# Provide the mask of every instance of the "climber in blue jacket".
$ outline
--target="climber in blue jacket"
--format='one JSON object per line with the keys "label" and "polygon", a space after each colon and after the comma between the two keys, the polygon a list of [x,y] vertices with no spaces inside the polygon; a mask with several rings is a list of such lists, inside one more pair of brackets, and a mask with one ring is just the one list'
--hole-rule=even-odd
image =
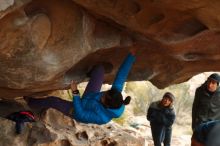
{"label": "climber in blue jacket", "polygon": [[73,102],[63,100],[58,97],[52,96],[42,99],[38,99],[30,97],[24,97],[30,107],[37,107],[41,106],[41,108],[48,108],[52,107],[60,111],[69,116],[73,106],[73,111],[71,113],[74,119],[80,122],[85,123],[104,124],[109,122],[112,118],[116,118],[120,117],[123,113],[126,105],[130,103],[131,97],[129,96],[124,99],[121,93],[123,89],[123,86],[126,80],[130,70],[135,60],[135,50],[133,48],[127,56],[120,67],[117,73],[111,89],[110,90],[101,92],[100,90],[104,80],[104,75],[105,71],[103,65],[97,65],[93,67],[89,75],[90,79],[81,99],[79,92],[77,88],[77,84],[73,81],[71,83],[71,88],[73,95]]}
{"label": "climber in blue jacket", "polygon": [[128,55],[120,67],[117,73],[116,77],[110,90],[104,92],[100,92],[104,77],[104,68],[101,66],[97,66],[92,70],[91,74],[91,78],[81,99],[79,93],[78,95],[77,85],[73,82],[72,81],[71,87],[73,94],[74,98],[73,103],[74,110],[73,115],[74,119],[81,122],[86,123],[104,124],[109,122],[113,118],[117,118],[121,116],[124,111],[125,107],[125,105],[129,104],[131,97],[129,96],[124,99],[123,101],[123,97],[121,93],[123,88],[123,86],[126,80],[133,63],[135,59],[134,53],[129,53]]}

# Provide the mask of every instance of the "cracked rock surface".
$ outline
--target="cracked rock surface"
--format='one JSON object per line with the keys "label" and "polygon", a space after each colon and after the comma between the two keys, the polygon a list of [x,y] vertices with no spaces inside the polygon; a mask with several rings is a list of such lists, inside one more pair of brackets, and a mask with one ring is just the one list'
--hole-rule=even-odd
{"label": "cracked rock surface", "polygon": [[102,0],[27,0],[0,0],[0,86],[1,98],[10,98],[58,89],[62,89],[66,87],[70,80],[74,79],[79,82],[86,81],[86,73],[89,67],[99,62],[110,62],[114,67],[112,72],[105,75],[105,83],[111,83],[119,66],[123,59],[132,47],[138,46],[136,62],[131,71],[128,80],[133,81],[149,80],[160,89],[168,86],[186,81],[196,74],[207,71],[219,71],[220,67],[219,63],[220,59],[220,35],[219,31],[220,27],[220,2],[212,0],[182,0],[178,1],[172,0]]}

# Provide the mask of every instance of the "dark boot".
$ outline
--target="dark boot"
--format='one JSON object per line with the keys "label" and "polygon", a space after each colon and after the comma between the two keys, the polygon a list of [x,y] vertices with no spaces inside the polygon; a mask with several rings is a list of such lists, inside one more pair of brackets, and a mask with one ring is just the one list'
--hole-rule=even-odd
{"label": "dark boot", "polygon": [[22,122],[16,122],[15,128],[16,130],[16,134],[21,134],[24,127],[24,123]]}

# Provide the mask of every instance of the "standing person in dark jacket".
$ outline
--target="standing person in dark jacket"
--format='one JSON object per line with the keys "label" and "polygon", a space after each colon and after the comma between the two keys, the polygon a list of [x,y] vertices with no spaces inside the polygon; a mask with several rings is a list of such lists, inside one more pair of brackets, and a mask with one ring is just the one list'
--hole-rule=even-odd
{"label": "standing person in dark jacket", "polygon": [[220,87],[219,89],[220,76],[216,73],[212,73],[208,78],[206,82],[196,89],[196,91],[192,109],[192,128],[194,131],[194,128],[202,123],[209,121],[216,120],[220,120]]}
{"label": "standing person in dark jacket", "polygon": [[174,108],[173,104],[174,98],[175,98],[173,94],[169,92],[166,92],[163,97],[162,100],[154,102],[151,103],[148,109],[147,116],[147,120],[150,121],[152,135],[154,143],[155,146],[161,146],[162,141],[164,144],[164,146],[170,146],[172,133],[172,126],[176,117]]}
{"label": "standing person in dark jacket", "polygon": [[112,118],[116,118],[120,117],[123,113],[126,105],[128,105],[131,99],[130,95],[124,99],[121,93],[125,82],[133,64],[135,60],[135,56],[136,49],[132,49],[124,60],[119,69],[117,73],[111,89],[107,91],[100,92],[104,79],[104,67],[100,65],[95,66],[92,70],[90,74],[90,79],[81,99],[77,88],[77,84],[74,82],[71,83],[71,88],[73,93],[74,99],[73,97],[73,102],[66,101],[54,96],[41,99],[36,99],[31,97],[25,98],[31,108],[32,107],[50,108],[51,107],[56,109],[62,112],[66,115],[69,115],[69,111],[73,108],[73,113],[71,113],[74,119],[80,122],[87,123],[101,124],[105,124],[112,120]]}

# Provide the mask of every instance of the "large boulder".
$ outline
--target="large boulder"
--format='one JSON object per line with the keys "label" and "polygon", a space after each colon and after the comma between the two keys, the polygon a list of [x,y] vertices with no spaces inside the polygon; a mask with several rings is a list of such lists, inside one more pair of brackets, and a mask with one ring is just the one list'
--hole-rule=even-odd
{"label": "large boulder", "polygon": [[87,81],[86,73],[91,66],[99,62],[105,61],[111,63],[114,67],[113,71],[105,76],[105,83],[111,83],[119,66],[123,59],[132,47],[137,47],[137,60],[133,67],[128,79],[133,81],[148,80],[159,88],[163,88],[172,84],[182,83],[197,74],[206,71],[219,71],[220,51],[219,52],[220,41],[219,28],[220,16],[219,1],[195,0],[182,1],[168,0],[164,1],[160,0],[147,0],[143,1],[125,0],[62,0],[20,0],[12,1],[0,0],[0,86],[1,98],[10,98],[65,88],[73,78],[78,82]]}
{"label": "large boulder", "polygon": [[15,134],[15,122],[11,121],[4,118],[0,118],[0,128],[1,132],[0,137],[0,145],[3,146],[63,146],[89,146],[87,145],[96,146],[101,146],[122,145],[130,145],[137,146],[144,145],[144,138],[139,137],[131,135],[131,131],[129,132],[125,130],[120,126],[114,123],[110,123],[106,125],[101,126],[92,124],[82,124],[75,121],[69,117],[64,116],[63,114],[58,111],[53,109],[49,109],[41,114],[36,123],[26,123],[24,129],[21,134]]}

